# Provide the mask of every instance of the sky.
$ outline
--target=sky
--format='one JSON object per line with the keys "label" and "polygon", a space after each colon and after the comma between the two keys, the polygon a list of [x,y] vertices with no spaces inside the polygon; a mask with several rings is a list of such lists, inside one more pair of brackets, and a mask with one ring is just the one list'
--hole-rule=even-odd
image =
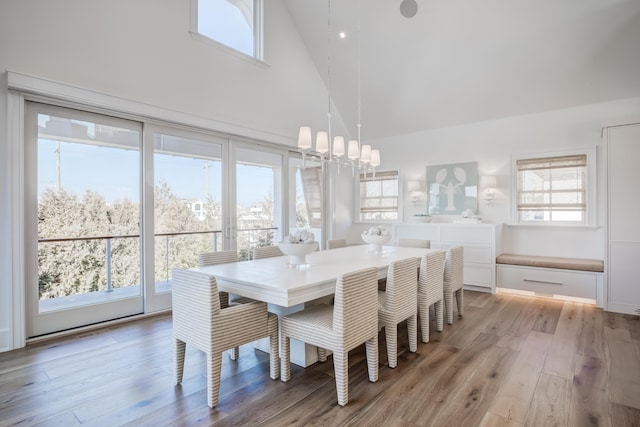
{"label": "sky", "polygon": [[[64,142],[60,142],[60,171],[62,188],[81,196],[89,188],[101,194],[109,201],[126,198],[139,202],[139,151]],[[186,199],[205,199],[206,186],[205,160],[166,155],[156,155],[154,159],[154,174],[158,183],[160,178],[165,180],[176,195]],[[265,195],[273,192],[273,174],[268,168],[245,165],[238,165],[237,173],[238,203],[248,207],[254,202],[264,200]],[[46,188],[57,188],[57,178],[56,141],[40,139],[38,153],[38,191],[40,195]],[[221,165],[219,161],[209,161],[209,192],[214,199],[221,200]]]}

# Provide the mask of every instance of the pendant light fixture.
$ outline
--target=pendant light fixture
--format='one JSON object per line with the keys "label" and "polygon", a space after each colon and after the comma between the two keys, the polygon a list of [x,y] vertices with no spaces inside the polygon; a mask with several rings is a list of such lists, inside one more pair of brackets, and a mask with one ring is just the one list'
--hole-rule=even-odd
{"label": "pendant light fixture", "polygon": [[358,1],[358,54],[357,58],[358,88],[358,110],[357,139],[349,140],[345,148],[345,138],[339,135],[333,136],[331,130],[331,95],[332,91],[331,54],[332,27],[331,22],[331,0],[328,0],[327,41],[327,81],[328,103],[327,113],[328,131],[321,130],[316,133],[315,149],[313,149],[312,129],[308,126],[300,126],[298,140],[298,150],[303,154],[303,169],[305,165],[305,158],[308,153],[319,156],[322,162],[326,161],[341,166],[351,167],[355,173],[355,169],[363,169],[366,175],[367,170],[372,170],[375,174],[375,168],[380,165],[380,151],[371,149],[371,145],[361,145],[361,62],[360,58],[361,52],[360,44],[361,40],[360,31],[360,4],[361,0]]}

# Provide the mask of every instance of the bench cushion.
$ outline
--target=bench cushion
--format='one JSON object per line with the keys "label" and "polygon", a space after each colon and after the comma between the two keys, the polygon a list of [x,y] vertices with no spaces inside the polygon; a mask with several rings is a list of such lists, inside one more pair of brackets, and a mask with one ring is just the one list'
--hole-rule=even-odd
{"label": "bench cushion", "polygon": [[541,256],[537,256],[514,254],[505,253],[500,255],[496,259],[496,263],[500,264],[517,265],[535,267],[562,269],[597,272],[604,272],[604,264],[603,260],[572,258]]}

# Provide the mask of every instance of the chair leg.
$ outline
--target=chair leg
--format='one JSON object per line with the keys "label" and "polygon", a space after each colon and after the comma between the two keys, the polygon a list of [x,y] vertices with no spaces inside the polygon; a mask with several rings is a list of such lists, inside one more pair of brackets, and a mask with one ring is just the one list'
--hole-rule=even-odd
{"label": "chair leg", "polygon": [[327,358],[327,353],[326,349],[318,347],[317,350],[318,360],[321,362],[326,362]]}
{"label": "chair leg", "polygon": [[348,351],[334,351],[333,354],[336,385],[338,400],[338,404],[341,406],[345,406],[348,402]]}
{"label": "chair leg", "polygon": [[409,345],[410,352],[417,352],[417,314],[415,314],[407,319],[407,325]]}
{"label": "chair leg", "polygon": [[429,343],[429,334],[430,318],[429,307],[421,305],[419,308],[419,315],[421,330],[421,339],[423,343]]}
{"label": "chair leg", "polygon": [[367,364],[369,380],[371,382],[376,382],[378,379],[379,364],[378,341],[378,336],[377,333],[374,337],[367,341],[365,345],[366,349]]}
{"label": "chair leg", "polygon": [[279,342],[278,319],[275,314],[269,314],[268,326],[270,338],[270,376],[272,380],[278,379],[280,375],[279,354]]}
{"label": "chair leg", "polygon": [[397,365],[397,325],[385,325],[385,334],[387,346],[388,363],[390,368],[395,368]]}
{"label": "chair leg", "polygon": [[442,332],[444,327],[444,305],[442,299],[434,304],[435,313],[436,317],[436,321],[437,331]]}
{"label": "chair leg", "polygon": [[444,296],[445,302],[445,311],[447,323],[450,325],[453,323],[453,292],[445,292]]}
{"label": "chair leg", "polygon": [[186,343],[178,339],[175,339],[174,353],[175,367],[175,373],[174,371],[176,385],[182,382],[184,367],[185,352],[186,348]]}
{"label": "chair leg", "polygon": [[212,408],[216,407],[218,403],[220,387],[220,376],[222,360],[222,353],[216,353],[207,355],[207,394],[208,406]]}
{"label": "chair leg", "polygon": [[281,364],[281,371],[280,376],[282,382],[287,382],[290,378],[290,337],[283,335],[281,337],[281,352],[280,356]]}
{"label": "chair leg", "polygon": [[461,317],[463,316],[463,289],[461,288],[455,292],[457,306],[458,312],[458,316]]}
{"label": "chair leg", "polygon": [[239,359],[239,347],[235,346],[237,347],[232,348],[230,358],[235,361]]}

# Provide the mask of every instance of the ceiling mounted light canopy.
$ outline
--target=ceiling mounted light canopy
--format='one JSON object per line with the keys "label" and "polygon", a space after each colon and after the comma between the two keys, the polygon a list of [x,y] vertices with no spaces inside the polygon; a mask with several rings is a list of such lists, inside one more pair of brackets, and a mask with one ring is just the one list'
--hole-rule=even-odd
{"label": "ceiling mounted light canopy", "polygon": [[416,15],[418,8],[418,6],[415,0],[402,0],[401,4],[400,5],[400,11],[402,15],[406,18],[411,18]]}

